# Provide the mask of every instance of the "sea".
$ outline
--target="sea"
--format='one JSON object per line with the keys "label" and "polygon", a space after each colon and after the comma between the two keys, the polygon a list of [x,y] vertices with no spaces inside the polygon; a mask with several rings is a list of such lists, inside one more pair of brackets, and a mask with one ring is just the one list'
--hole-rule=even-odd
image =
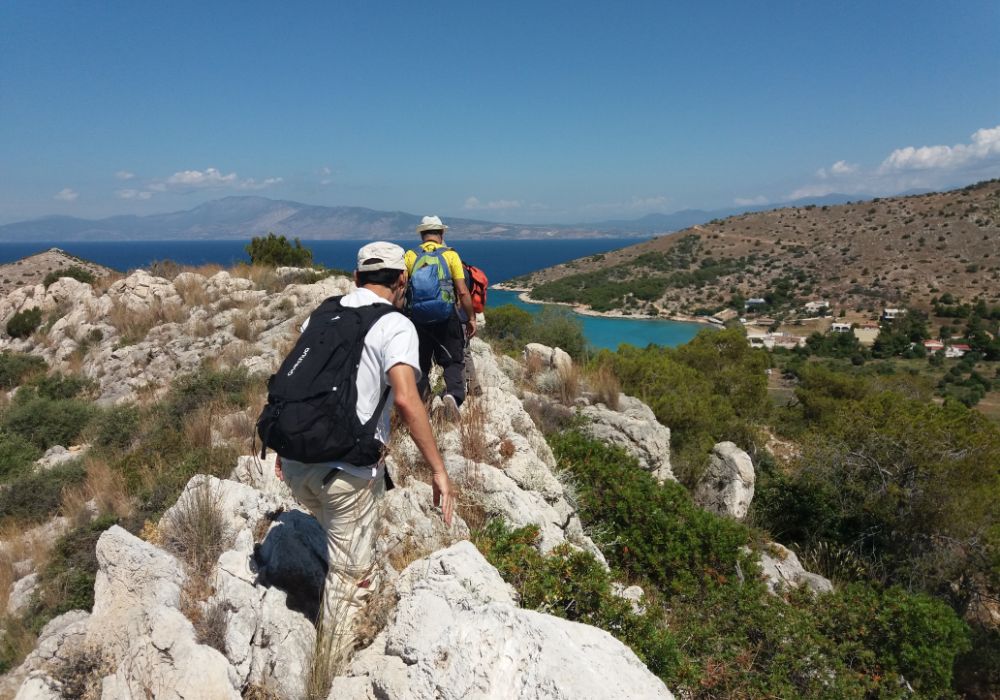
{"label": "sea", "polygon": [[[248,260],[245,250],[248,240],[201,240],[197,241],[97,241],[0,243],[0,265],[55,247],[81,258],[123,271],[146,267],[155,261],[170,260],[187,265],[218,264],[227,266]],[[455,245],[465,261],[484,269],[492,284],[566,261],[631,245],[644,239],[564,239],[558,240],[496,241],[456,241]],[[580,314],[584,335],[591,346],[598,349],[615,349],[622,343],[643,347],[650,344],[673,346],[687,343],[704,325],[662,320],[645,320],[598,317]],[[314,240],[301,242],[312,250],[315,261],[330,267],[348,270],[355,266],[357,249],[367,241],[337,240]],[[488,307],[511,303],[537,314],[544,305],[523,303],[515,292],[491,289],[488,295]],[[404,247],[414,246],[414,240],[396,241]]]}

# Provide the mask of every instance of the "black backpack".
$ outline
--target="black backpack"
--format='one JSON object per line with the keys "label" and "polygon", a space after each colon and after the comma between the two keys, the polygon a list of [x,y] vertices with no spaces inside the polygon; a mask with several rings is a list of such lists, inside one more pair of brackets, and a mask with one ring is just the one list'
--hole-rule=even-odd
{"label": "black backpack", "polygon": [[376,428],[389,394],[388,387],[383,394],[371,418],[362,425],[356,414],[357,393],[356,378],[366,334],[378,319],[397,310],[390,304],[376,304],[354,308],[341,306],[341,297],[331,297],[323,302],[310,316],[308,324],[292,350],[268,383],[268,400],[257,422],[257,430],[262,442],[262,459],[268,446],[283,457],[306,463],[341,461],[360,466],[372,465],[379,460],[383,445],[375,437]]}

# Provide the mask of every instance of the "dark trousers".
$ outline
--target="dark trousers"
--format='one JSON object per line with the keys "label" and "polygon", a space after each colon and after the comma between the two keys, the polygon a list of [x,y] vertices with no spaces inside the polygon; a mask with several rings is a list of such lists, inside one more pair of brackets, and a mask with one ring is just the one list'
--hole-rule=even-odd
{"label": "dark trousers", "polygon": [[419,359],[422,375],[418,385],[421,396],[426,399],[430,394],[429,374],[432,360],[442,368],[446,387],[445,392],[452,395],[459,406],[463,402],[466,394],[464,373],[465,367],[464,353],[465,343],[464,328],[455,313],[446,322],[423,325],[415,324],[419,340]]}

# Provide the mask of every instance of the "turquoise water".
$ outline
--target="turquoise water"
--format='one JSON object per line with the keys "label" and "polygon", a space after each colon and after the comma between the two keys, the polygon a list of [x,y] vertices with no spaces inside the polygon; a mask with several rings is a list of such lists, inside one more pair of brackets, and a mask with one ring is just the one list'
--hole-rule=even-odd
{"label": "turquoise water", "polygon": [[[147,266],[153,261],[169,259],[183,264],[196,265],[211,263],[226,265],[248,260],[244,249],[248,240],[209,241],[34,242],[30,243],[0,243],[0,263],[6,263],[56,246],[76,256],[124,271]],[[507,241],[455,241],[454,245],[465,260],[484,269],[493,283],[573,259],[624,247],[638,242],[630,239],[576,239],[572,240]],[[585,336],[590,344],[598,348],[615,349],[622,342],[642,347],[652,343],[669,346],[686,343],[703,327],[698,324],[651,320],[612,319],[580,315]],[[357,249],[367,241],[303,241],[313,251],[315,261],[345,270],[353,268]],[[522,303],[515,293],[491,290],[489,294],[489,307],[512,303],[535,313],[539,312],[542,305]],[[398,241],[402,246],[413,246],[412,241]]]}
{"label": "turquoise water", "polygon": [[[621,344],[626,343],[639,347],[644,347],[650,344],[673,346],[684,344],[691,340],[698,332],[707,326],[701,324],[659,320],[624,319],[598,317],[579,314],[575,316],[581,320],[585,337],[591,345],[597,348],[615,350]],[[488,294],[488,307],[494,307],[506,304],[512,304],[537,314],[544,305],[526,303],[520,300],[517,293],[501,290],[491,289]]]}

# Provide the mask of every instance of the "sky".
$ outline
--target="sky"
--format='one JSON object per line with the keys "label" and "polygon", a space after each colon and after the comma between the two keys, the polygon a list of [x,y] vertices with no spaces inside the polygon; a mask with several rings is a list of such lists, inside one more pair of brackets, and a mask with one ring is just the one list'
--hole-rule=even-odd
{"label": "sky", "polygon": [[963,185],[1000,175],[1000,3],[995,0],[853,2],[713,2],[509,0],[502,2],[340,0],[336,2],[185,2],[4,0],[0,13],[0,224],[49,214],[94,218],[185,210],[215,198],[238,195],[519,223],[582,223],[691,208],[719,209],[840,193],[862,197]]}

